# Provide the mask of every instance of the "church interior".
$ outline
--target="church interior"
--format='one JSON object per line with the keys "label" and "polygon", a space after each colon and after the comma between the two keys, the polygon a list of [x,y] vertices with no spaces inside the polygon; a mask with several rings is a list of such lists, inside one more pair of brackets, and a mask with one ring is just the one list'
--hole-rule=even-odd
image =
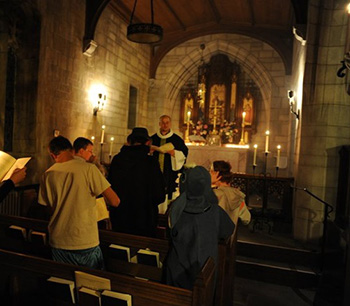
{"label": "church interior", "polygon": [[[0,206],[0,237],[4,240],[3,228],[14,222],[23,225],[30,221],[16,221],[10,216],[25,217],[28,210],[23,204],[34,200],[31,192],[38,186],[42,175],[53,163],[48,152],[48,144],[53,137],[62,135],[72,141],[78,137],[91,138],[96,156],[107,169],[113,156],[119,152],[134,127],[146,127],[151,135],[157,132],[159,117],[164,114],[171,116],[173,131],[184,139],[189,151],[186,164],[200,165],[208,169],[214,160],[229,160],[234,174],[234,185],[246,193],[246,202],[252,214],[251,225],[238,225],[234,256],[235,270],[230,300],[219,305],[251,306],[260,305],[350,305],[350,229],[350,77],[347,73],[350,68],[350,2],[346,0],[175,0],[63,0],[59,1],[27,0],[0,0],[0,149],[16,158],[30,156],[26,178]],[[4,253],[0,255],[0,266],[23,271],[20,261]],[[190,293],[171,291],[169,298],[173,303],[158,305],[186,305]],[[14,197],[22,206],[12,211]],[[141,298],[135,297],[133,305],[144,305]],[[122,276],[117,275],[114,281],[128,283]],[[305,271],[298,266],[308,266]]]}

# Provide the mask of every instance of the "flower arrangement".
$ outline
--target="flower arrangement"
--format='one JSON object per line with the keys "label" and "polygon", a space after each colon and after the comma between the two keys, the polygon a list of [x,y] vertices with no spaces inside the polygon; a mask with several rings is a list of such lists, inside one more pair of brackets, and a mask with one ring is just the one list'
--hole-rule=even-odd
{"label": "flower arrangement", "polygon": [[229,122],[225,120],[224,121],[220,126],[219,133],[219,134],[221,137],[222,144],[223,143],[235,143],[239,141],[239,130],[236,125],[236,122]]}

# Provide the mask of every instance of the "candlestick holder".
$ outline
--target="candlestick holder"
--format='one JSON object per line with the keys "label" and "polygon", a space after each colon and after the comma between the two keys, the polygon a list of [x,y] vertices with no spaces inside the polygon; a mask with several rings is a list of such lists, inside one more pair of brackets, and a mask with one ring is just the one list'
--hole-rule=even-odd
{"label": "candlestick holder", "polygon": [[102,141],[100,144],[100,161],[103,162],[103,147],[104,143]]}
{"label": "candlestick holder", "polygon": [[255,174],[256,164],[253,164],[252,168],[253,166],[253,174],[255,177]]}
{"label": "candlestick holder", "polygon": [[109,154],[109,163],[111,163],[112,156],[113,155]]}
{"label": "candlestick holder", "polygon": [[244,136],[244,124],[242,124],[241,136],[240,140],[239,145],[245,145]]}
{"label": "candlestick holder", "polygon": [[278,176],[278,172],[279,168],[280,167],[276,166],[276,179]]}

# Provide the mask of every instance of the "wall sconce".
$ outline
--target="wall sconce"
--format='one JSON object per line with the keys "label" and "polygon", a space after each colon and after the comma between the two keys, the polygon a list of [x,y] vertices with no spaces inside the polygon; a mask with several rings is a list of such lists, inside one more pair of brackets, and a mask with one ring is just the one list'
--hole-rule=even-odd
{"label": "wall sconce", "polygon": [[98,99],[94,106],[93,111],[93,115],[96,116],[97,116],[97,112],[102,111],[106,102],[106,95],[101,93],[96,94],[98,95]]}
{"label": "wall sconce", "polygon": [[288,95],[290,108],[290,112],[296,116],[296,119],[299,119],[300,112],[298,108],[296,112],[293,108],[294,108],[294,92],[292,90],[288,90]]}

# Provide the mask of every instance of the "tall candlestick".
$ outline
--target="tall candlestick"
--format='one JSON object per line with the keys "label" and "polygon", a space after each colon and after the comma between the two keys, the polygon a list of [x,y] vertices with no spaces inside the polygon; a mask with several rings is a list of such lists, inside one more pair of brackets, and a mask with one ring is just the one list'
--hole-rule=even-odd
{"label": "tall candlestick", "polygon": [[277,147],[277,156],[276,163],[276,167],[279,168],[280,160],[280,153],[281,147],[279,144]]}
{"label": "tall candlestick", "polygon": [[110,149],[109,154],[111,157],[112,153],[112,149],[113,145],[114,137],[111,137],[110,140],[111,141],[110,144]]}
{"label": "tall candlestick", "polygon": [[270,133],[268,129],[265,133],[266,134],[265,149],[265,153],[267,153],[269,148],[269,135]]}
{"label": "tall candlestick", "polygon": [[216,134],[216,121],[217,117],[216,119],[217,115],[217,99],[215,99],[214,106],[214,116],[213,129],[213,133]]}
{"label": "tall candlestick", "polygon": [[257,150],[258,146],[256,143],[254,146],[254,153],[253,162],[253,166],[256,166],[256,162]]}
{"label": "tall candlestick", "polygon": [[102,144],[104,141],[105,126],[106,125],[102,125],[101,141]]}

